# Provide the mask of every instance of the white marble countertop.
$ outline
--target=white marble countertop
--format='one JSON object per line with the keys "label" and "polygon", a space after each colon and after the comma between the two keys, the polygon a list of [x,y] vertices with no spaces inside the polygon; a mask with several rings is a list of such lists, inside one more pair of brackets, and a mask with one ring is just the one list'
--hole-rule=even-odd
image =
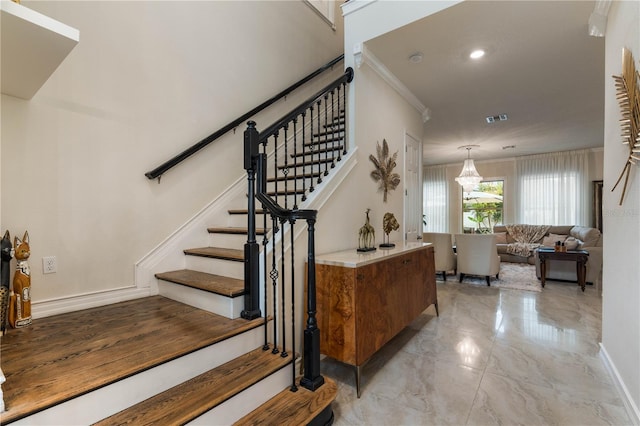
{"label": "white marble countertop", "polygon": [[322,254],[315,257],[316,264],[339,266],[353,268],[360,267],[386,258],[390,258],[420,249],[423,247],[433,245],[430,243],[412,242],[406,243],[395,243],[396,247],[388,249],[384,249],[379,247],[374,251],[368,252],[358,252],[355,248],[337,252]]}

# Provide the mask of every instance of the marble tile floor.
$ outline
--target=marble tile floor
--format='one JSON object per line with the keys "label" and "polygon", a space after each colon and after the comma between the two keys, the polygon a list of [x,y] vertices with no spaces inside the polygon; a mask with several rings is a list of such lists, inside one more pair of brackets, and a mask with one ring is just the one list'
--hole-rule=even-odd
{"label": "marble tile floor", "polygon": [[450,280],[437,282],[440,316],[436,318],[434,306],[430,308],[374,355],[362,369],[361,398],[356,397],[354,368],[325,357],[321,365],[322,373],[336,380],[339,386],[338,395],[333,405],[336,425],[631,425],[620,397],[600,355],[601,327],[601,299],[594,286],[588,286],[583,294],[575,283],[548,281],[541,293],[466,284]]}

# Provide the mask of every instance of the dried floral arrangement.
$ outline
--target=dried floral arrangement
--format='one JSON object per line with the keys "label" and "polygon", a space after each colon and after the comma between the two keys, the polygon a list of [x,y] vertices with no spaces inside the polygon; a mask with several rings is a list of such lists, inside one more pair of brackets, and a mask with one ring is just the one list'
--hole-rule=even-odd
{"label": "dried floral arrangement", "polygon": [[370,161],[374,164],[375,168],[371,173],[371,177],[377,182],[379,182],[379,190],[383,190],[383,202],[387,202],[387,195],[388,191],[396,189],[400,183],[400,174],[392,172],[396,165],[396,161],[398,153],[397,151],[389,158],[389,148],[385,138],[381,147],[378,141],[376,149],[377,158],[372,155],[369,156]]}
{"label": "dried floral arrangement", "polygon": [[637,165],[637,161],[640,161],[640,72],[636,69],[633,55],[629,49],[624,48],[622,62],[622,76],[613,76],[617,92],[616,97],[620,106],[622,117],[620,121],[622,130],[622,134],[623,144],[628,145],[629,153],[622,171],[611,191],[614,191],[624,176],[624,183],[620,200],[618,205],[622,205],[628,184],[630,171],[632,165]]}

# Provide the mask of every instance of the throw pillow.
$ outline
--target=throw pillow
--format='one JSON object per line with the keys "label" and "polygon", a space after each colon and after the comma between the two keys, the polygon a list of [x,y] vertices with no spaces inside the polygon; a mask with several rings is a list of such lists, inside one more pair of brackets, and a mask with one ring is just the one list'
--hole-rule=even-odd
{"label": "throw pillow", "polygon": [[558,241],[562,243],[563,242],[569,237],[568,235],[554,234],[551,233],[543,238],[543,242],[542,245],[546,247],[554,247],[555,245]]}
{"label": "throw pillow", "polygon": [[496,237],[496,243],[499,244],[507,244],[507,241],[506,232],[497,232],[499,233],[495,233]]}
{"label": "throw pillow", "polygon": [[576,250],[578,246],[581,242],[577,239],[573,237],[568,237],[565,241],[565,246],[567,250]]}

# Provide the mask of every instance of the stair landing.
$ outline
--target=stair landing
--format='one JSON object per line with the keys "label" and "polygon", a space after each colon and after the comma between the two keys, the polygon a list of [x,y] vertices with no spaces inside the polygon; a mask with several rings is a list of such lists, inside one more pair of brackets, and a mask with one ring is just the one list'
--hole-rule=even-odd
{"label": "stair landing", "polygon": [[2,386],[6,411],[1,414],[3,425],[151,368],[206,347],[263,324],[264,319],[249,321],[242,319],[229,319],[159,296],[154,296],[35,320],[29,327],[9,330],[1,340],[2,368],[7,380]]}

